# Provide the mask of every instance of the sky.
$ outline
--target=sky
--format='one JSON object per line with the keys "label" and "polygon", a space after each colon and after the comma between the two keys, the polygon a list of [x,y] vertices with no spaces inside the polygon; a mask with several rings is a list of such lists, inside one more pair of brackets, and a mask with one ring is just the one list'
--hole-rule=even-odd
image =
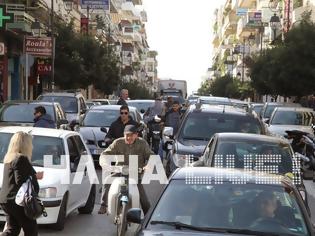
{"label": "sky", "polygon": [[150,50],[156,50],[158,53],[158,77],[161,78],[183,79],[187,81],[188,87],[188,92],[196,91],[200,86],[203,77],[206,73],[208,68],[211,67],[212,35],[212,29],[214,18],[214,10],[226,2],[222,0],[143,0],[143,9],[147,12],[148,21],[146,24],[146,31]]}

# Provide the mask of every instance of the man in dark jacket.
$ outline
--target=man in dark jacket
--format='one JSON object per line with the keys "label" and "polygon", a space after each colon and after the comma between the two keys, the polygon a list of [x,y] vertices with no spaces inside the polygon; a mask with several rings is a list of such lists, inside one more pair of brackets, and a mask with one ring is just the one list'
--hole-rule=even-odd
{"label": "man in dark jacket", "polygon": [[118,119],[112,123],[107,134],[105,138],[105,142],[108,143],[110,143],[116,139],[117,139],[124,136],[124,129],[126,125],[137,125],[138,123],[132,119],[132,118],[129,114],[129,110],[128,106],[124,105],[120,107],[120,117],[118,117]]}
{"label": "man in dark jacket", "polygon": [[120,93],[120,98],[117,103],[117,105],[123,105],[128,106],[127,102],[125,101],[127,100],[129,96],[128,91],[127,89],[122,89]]}
{"label": "man in dark jacket", "polygon": [[56,128],[56,126],[55,122],[54,122],[49,114],[46,114],[46,109],[42,106],[37,106],[39,107],[35,107],[34,116],[34,127],[51,128]]}

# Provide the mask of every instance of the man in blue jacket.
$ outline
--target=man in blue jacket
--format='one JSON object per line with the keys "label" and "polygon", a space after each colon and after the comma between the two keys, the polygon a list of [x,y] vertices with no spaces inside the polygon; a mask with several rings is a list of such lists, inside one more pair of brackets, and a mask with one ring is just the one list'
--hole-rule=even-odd
{"label": "man in blue jacket", "polygon": [[51,128],[56,128],[56,124],[55,123],[49,114],[46,114],[46,110],[45,107],[41,106],[37,106],[39,107],[35,107],[34,116],[34,127]]}

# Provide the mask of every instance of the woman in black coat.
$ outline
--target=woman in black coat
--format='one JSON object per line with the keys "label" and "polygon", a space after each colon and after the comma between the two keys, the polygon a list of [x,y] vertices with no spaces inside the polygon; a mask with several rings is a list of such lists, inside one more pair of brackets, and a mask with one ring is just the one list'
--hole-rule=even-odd
{"label": "woman in black coat", "polygon": [[38,193],[39,187],[37,179],[41,179],[43,176],[43,172],[36,173],[31,164],[32,147],[32,136],[24,132],[17,132],[11,138],[7,153],[4,158],[3,182],[0,194],[0,205],[7,215],[6,218],[6,230],[0,235],[9,236],[18,236],[22,228],[25,236],[38,236],[38,229],[36,220],[32,220],[25,215],[23,207],[16,204],[15,199],[17,193],[22,184],[31,176],[33,185],[36,192]]}

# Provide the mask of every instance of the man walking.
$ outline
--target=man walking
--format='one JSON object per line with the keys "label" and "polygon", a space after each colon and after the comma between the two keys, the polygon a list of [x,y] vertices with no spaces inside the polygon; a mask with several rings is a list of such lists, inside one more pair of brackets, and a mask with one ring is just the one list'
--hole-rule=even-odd
{"label": "man walking", "polygon": [[129,96],[128,91],[127,89],[122,89],[120,93],[120,97],[117,103],[117,105],[123,105],[128,106],[128,105],[126,101],[127,100]]}
{"label": "man walking", "polygon": [[39,107],[35,107],[34,116],[34,127],[51,128],[56,128],[56,126],[55,122],[54,122],[49,114],[46,114],[46,110],[45,107],[41,106],[37,106]]}

